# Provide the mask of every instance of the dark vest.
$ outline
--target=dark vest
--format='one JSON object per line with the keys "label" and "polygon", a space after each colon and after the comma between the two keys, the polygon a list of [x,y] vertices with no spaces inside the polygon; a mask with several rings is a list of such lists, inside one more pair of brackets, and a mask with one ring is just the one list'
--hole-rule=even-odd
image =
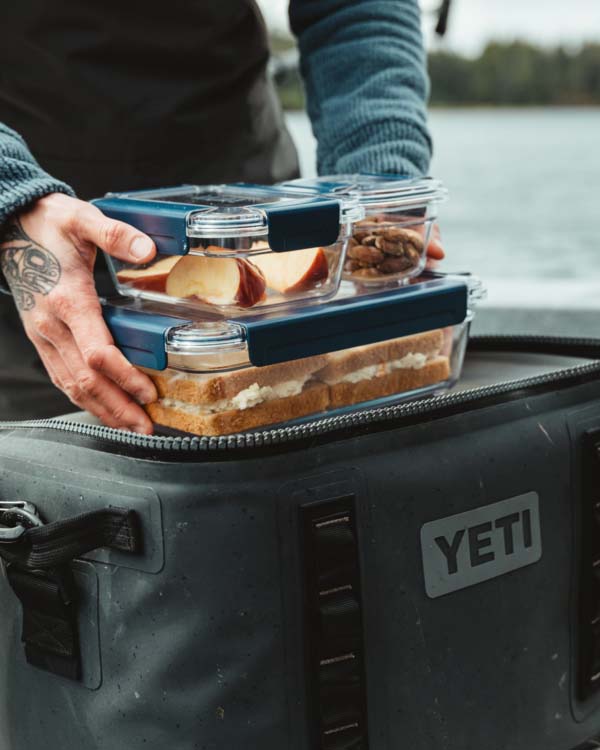
{"label": "dark vest", "polygon": [[3,37],[0,46],[0,120],[24,136],[33,154],[47,171],[70,184],[83,199],[113,191],[196,182],[233,181],[274,182],[297,174],[297,160],[272,86],[265,73],[269,52],[265,26],[254,0],[12,0],[3,5]]}
{"label": "dark vest", "polygon": [[[265,70],[269,55],[266,29],[255,0],[22,0],[10,0],[2,6],[3,35],[0,44],[0,120],[23,136],[42,168],[71,185],[83,200],[101,196],[107,192],[194,183],[241,181],[271,183],[298,175],[297,154],[283,123],[280,107]],[[10,348],[14,363],[34,361],[32,346],[25,340],[12,299],[0,294],[0,342],[4,350],[16,336]],[[96,277],[100,294],[111,294],[112,287],[100,256]]]}

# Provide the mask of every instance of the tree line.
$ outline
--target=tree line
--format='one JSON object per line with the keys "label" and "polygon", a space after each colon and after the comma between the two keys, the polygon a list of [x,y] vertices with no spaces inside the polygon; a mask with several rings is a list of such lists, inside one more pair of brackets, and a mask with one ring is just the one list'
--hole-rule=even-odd
{"label": "tree line", "polygon": [[429,55],[429,71],[431,82],[431,104],[436,105],[600,105],[600,44],[587,44],[573,52],[562,47],[546,49],[522,42],[504,43],[494,42],[487,45],[479,57],[472,59],[453,53],[437,51]]}
{"label": "tree line", "polygon": [[[513,106],[540,105],[553,106],[580,105],[600,105],[600,43],[589,43],[576,50],[561,48],[543,48],[519,41],[508,43],[493,42],[488,44],[478,58],[470,58],[451,52],[438,51],[430,53],[428,64],[431,83],[431,105],[436,106]],[[293,68],[278,72],[276,78],[284,107],[291,109],[304,108],[304,98],[299,70]]]}

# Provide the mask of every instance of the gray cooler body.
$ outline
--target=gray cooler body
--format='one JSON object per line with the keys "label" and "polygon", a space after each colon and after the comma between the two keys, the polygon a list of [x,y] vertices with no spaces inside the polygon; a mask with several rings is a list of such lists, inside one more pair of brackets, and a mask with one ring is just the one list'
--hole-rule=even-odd
{"label": "gray cooler body", "polygon": [[[0,543],[6,561],[0,577],[0,750],[8,750],[394,750],[467,749],[569,750],[600,731],[600,692],[595,687],[600,666],[600,587],[594,576],[595,554],[600,555],[600,534],[595,515],[600,493],[596,470],[600,424],[600,346],[588,342],[486,341],[469,357],[467,374],[497,383],[433,400],[312,423],[299,430],[276,430],[233,439],[126,438],[115,431],[58,422],[0,426],[0,501],[33,503],[49,530],[62,523],[62,556],[69,548],[77,560],[59,569],[70,572],[72,591],[63,600],[74,632],[43,596],[12,591],[21,573],[39,582],[58,570],[42,554],[40,571],[27,564],[27,538]],[[81,528],[63,523],[83,513],[110,508],[130,512],[140,543],[128,550],[111,537],[81,542]],[[568,369],[544,366],[530,352],[569,355]],[[507,384],[520,362],[528,376]],[[507,358],[500,349],[522,350]]]}

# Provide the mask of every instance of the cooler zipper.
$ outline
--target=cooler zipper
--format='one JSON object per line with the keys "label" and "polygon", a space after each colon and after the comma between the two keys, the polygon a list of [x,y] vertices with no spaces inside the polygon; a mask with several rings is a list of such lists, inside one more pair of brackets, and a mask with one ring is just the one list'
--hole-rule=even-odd
{"label": "cooler zipper", "polygon": [[599,361],[575,366],[542,375],[388,406],[357,411],[338,416],[323,417],[295,426],[267,429],[256,432],[217,437],[168,437],[140,435],[112,428],[51,419],[32,420],[15,422],[0,422],[0,430],[31,429],[46,429],[88,437],[145,450],[164,452],[220,452],[280,445],[337,432],[394,420],[408,420],[415,417],[435,417],[481,400],[507,395],[516,390],[532,389],[550,384],[568,384],[570,380],[594,379],[594,374],[600,379],[600,339],[580,339],[545,336],[512,336],[497,335],[473,337],[468,344],[471,351],[519,351],[595,358]]}

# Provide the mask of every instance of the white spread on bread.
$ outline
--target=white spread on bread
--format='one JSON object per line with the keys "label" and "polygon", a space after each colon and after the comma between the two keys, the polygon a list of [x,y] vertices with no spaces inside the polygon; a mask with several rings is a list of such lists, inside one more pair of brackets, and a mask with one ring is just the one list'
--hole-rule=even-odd
{"label": "white spread on bread", "polygon": [[193,414],[207,415],[226,412],[234,410],[243,410],[251,408],[264,402],[294,396],[300,394],[311,375],[303,378],[284,382],[271,386],[261,386],[256,382],[230,399],[226,399],[207,404],[191,404],[177,399],[163,398],[160,402],[163,406]]}
{"label": "white spread on bread", "polygon": [[364,380],[368,380],[386,375],[397,369],[422,369],[428,361],[435,358],[438,354],[438,351],[427,354],[417,352],[413,353],[409,353],[400,359],[390,361],[371,365],[359,369],[337,378],[323,378],[328,385],[335,385],[343,382],[356,383]]}
{"label": "white spread on bread", "polygon": [[252,384],[250,387],[242,391],[230,400],[234,407],[241,410],[253,407],[265,401],[294,396],[300,393],[309,377],[303,379],[284,382],[273,386],[261,386],[257,383]]}
{"label": "white spread on bread", "polygon": [[[268,386],[261,386],[257,381],[230,398],[207,403],[191,403],[174,398],[163,397],[160,402],[165,407],[195,415],[204,416],[232,411],[249,409],[262,403],[290,397],[300,394],[309,380],[315,375],[308,373],[299,378]],[[380,377],[399,369],[422,369],[430,361],[436,358],[437,352],[424,353],[410,352],[400,359],[369,365],[337,378],[323,378],[316,374],[316,378],[331,386],[341,383],[355,383]],[[175,381],[181,377],[193,378],[200,376],[187,373],[178,373],[171,379]]]}

